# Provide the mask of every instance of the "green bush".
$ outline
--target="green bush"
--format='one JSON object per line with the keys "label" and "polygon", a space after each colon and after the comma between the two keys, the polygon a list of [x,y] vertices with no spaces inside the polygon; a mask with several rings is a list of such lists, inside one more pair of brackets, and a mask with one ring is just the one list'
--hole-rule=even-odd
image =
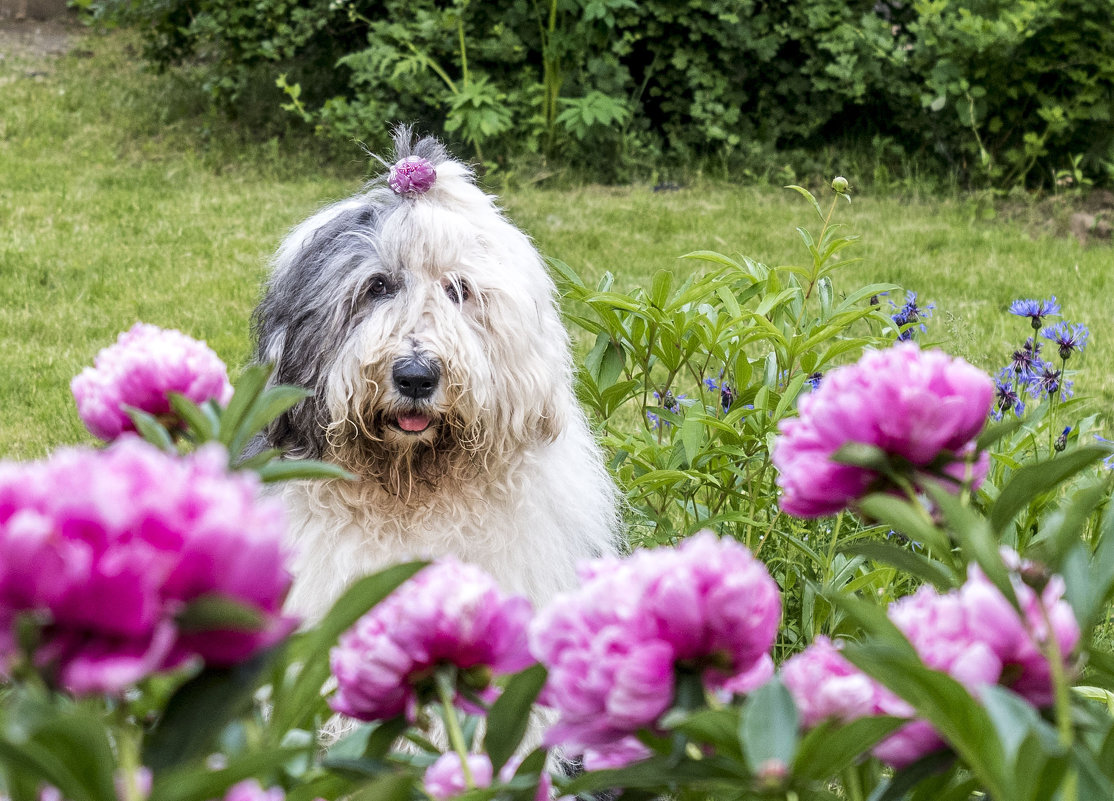
{"label": "green bush", "polygon": [[138,26],[147,36],[147,57],[162,67],[187,63],[218,105],[243,117],[246,110],[294,110],[326,136],[381,145],[392,122],[411,121],[469,147],[480,160],[495,165],[531,158],[589,171],[599,180],[621,180],[712,163],[729,170],[770,174],[779,152],[815,152],[832,145],[873,151],[876,159],[916,159],[976,184],[1053,186],[1064,169],[1077,181],[1109,182],[1114,161],[1114,41],[1105,0],[886,0],[817,0],[809,3],[595,0],[469,2],[465,0],[262,0],[249,6],[232,0],[83,0],[95,18]]}

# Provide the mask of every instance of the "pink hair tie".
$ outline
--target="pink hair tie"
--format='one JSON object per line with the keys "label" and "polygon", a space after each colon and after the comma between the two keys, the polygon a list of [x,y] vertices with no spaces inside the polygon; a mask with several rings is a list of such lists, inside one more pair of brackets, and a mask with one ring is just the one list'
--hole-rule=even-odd
{"label": "pink hair tie", "polygon": [[409,156],[398,161],[390,169],[388,182],[392,190],[400,195],[411,194],[423,194],[431,188],[437,178],[435,167],[426,159],[415,156]]}

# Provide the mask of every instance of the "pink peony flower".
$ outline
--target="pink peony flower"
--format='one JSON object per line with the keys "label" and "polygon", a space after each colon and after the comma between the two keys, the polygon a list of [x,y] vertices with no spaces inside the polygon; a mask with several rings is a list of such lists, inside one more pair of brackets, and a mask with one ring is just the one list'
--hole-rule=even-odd
{"label": "pink peony flower", "polygon": [[427,567],[360,619],[331,652],[331,665],[339,687],[330,704],[338,712],[367,721],[390,718],[412,709],[419,687],[439,664],[452,664],[465,671],[471,670],[481,685],[492,675],[514,673],[533,663],[526,646],[526,629],[532,610],[526,598],[504,595],[493,579],[477,567],[445,559]]}
{"label": "pink peony flower", "polygon": [[586,748],[582,757],[582,763],[585,771],[595,771],[621,768],[650,757],[652,752],[634,736],[627,736],[609,744]]}
{"label": "pink peony flower", "polygon": [[392,166],[389,172],[388,183],[392,190],[398,194],[422,194],[429,190],[436,180],[436,171],[433,165],[426,159],[415,156],[410,156],[402,159]]}
{"label": "pink peony flower", "polygon": [[781,614],[778,587],[762,565],[739,543],[704,531],[675,548],[638,551],[625,560],[603,559],[582,567],[583,588],[559,597],[530,626],[531,651],[550,671],[543,699],[560,712],[560,721],[546,734],[547,743],[564,745],[573,753],[610,746],[653,724],[672,704],[676,669],[701,673],[708,688],[719,689],[737,677],[756,678],[764,669]]}
{"label": "pink peony flower", "polygon": [[229,402],[232,392],[225,365],[208,346],[175,330],[164,330],[152,325],[137,323],[128,331],[121,334],[115,344],[100,351],[96,357],[94,367],[87,367],[71,381],[71,389],[76,401],[79,415],[89,431],[102,440],[111,441],[124,432],[134,430],[134,426],[123,406],[131,406],[158,417],[172,414],[167,393],[180,393],[197,404],[212,399],[223,405]]}
{"label": "pink peony flower", "polygon": [[[834,462],[831,457],[847,442],[874,446],[903,461],[914,471],[933,465],[954,476],[962,476],[976,439],[983,426],[994,400],[994,385],[990,377],[968,363],[939,351],[921,351],[917,345],[906,341],[886,350],[866,352],[858,363],[829,371],[817,391],[800,398],[799,417],[782,421],[772,455],[783,493],[780,504],[787,513],[807,518],[836,513],[868,492],[882,478],[876,471]],[[985,476],[987,461],[978,460],[971,471],[975,484]]]}
{"label": "pink peony flower", "polygon": [[838,645],[820,635],[808,648],[786,661],[781,668],[781,680],[795,700],[804,728],[811,728],[828,719],[850,722],[859,718],[884,714],[883,709],[895,696],[877,681],[866,675],[840,655]]}
{"label": "pink peony flower", "polygon": [[[1040,647],[1054,635],[1066,664],[1079,639],[1079,629],[1069,605],[1061,599],[1065,588],[1061,577],[1053,576],[1040,596],[1014,575],[1013,585],[1023,612],[1021,616],[976,565],[970,565],[967,582],[960,588],[942,595],[928,585],[890,605],[888,616],[909,640],[925,666],[947,673],[977,698],[986,685],[1005,684],[1039,708],[1052,704],[1053,694],[1050,666]],[[914,718],[912,707],[843,658],[833,644],[822,636],[803,652],[789,659],[781,669],[782,680],[793,696],[806,729],[830,718],[846,722],[876,714]],[[927,722],[913,720],[875,747],[874,754],[897,769],[947,745]],[[1019,565],[1014,554],[1005,553],[1007,560]]]}
{"label": "pink peony flower", "polygon": [[[215,444],[179,459],[135,438],[125,438],[105,450],[63,449],[44,462],[0,464],[0,663],[9,664],[16,654],[11,630],[17,616],[31,613],[43,620],[42,638],[33,658],[39,666],[55,668],[61,684],[75,693],[116,693],[153,672],[169,669],[196,655],[219,667],[233,664],[282,639],[297,622],[281,615],[281,606],[291,579],[283,565],[284,516],[280,502],[259,497],[260,483],[253,474],[227,472],[227,454]],[[191,601],[206,597],[225,598],[254,608],[263,622],[257,630],[187,631],[180,626],[178,617]]]}
{"label": "pink peony flower", "polygon": [[[437,801],[442,801],[462,794],[469,788],[464,775],[461,758],[457,753],[450,751],[441,755],[425,772],[423,782],[426,792]],[[491,785],[493,777],[493,766],[488,756],[484,754],[470,754],[466,759],[475,788],[485,788]]]}
{"label": "pink peony flower", "polygon": [[[1054,702],[1054,692],[1049,661],[1042,650],[1051,637],[1055,639],[1066,669],[1080,638],[1080,629],[1070,605],[1063,599],[1065,588],[1064,579],[1058,575],[1051,576],[1040,594],[1021,580],[1016,572],[1011,574],[1011,582],[1022,611],[1021,617],[976,565],[972,564],[968,570],[968,579],[959,592],[968,611],[968,626],[993,652],[1002,665],[1006,685],[1037,707],[1048,707]],[[1016,570],[1025,567],[1011,551],[1004,551],[1007,564],[1013,563]]]}
{"label": "pink peony flower", "polygon": [[274,787],[265,791],[258,781],[254,779],[248,779],[237,784],[230,788],[224,797],[222,801],[284,801],[286,795],[280,787]]}

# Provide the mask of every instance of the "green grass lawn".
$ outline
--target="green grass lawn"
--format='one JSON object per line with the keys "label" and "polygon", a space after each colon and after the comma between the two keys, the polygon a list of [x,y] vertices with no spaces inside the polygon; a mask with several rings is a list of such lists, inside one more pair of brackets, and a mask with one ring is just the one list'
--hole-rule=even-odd
{"label": "green grass lawn", "polygon": [[[298,137],[249,143],[202,110],[198,97],[171,76],[150,76],[137,65],[134,45],[126,34],[96,35],[76,31],[77,49],[61,59],[14,53],[0,61],[0,404],[0,454],[20,458],[41,456],[56,445],[85,439],[68,390],[69,379],[135,320],[173,327],[208,341],[235,371],[249,353],[248,321],[269,256],[287,229],[320,205],[353,192],[362,182],[365,159],[354,144],[350,163],[323,167],[317,150]],[[1094,395],[1102,411],[1114,398],[1114,381],[1107,366],[1114,351],[1114,326],[1104,305],[1114,279],[1114,252],[1108,247],[1082,248],[1074,239],[1032,235],[1026,225],[984,219],[984,205],[965,197],[876,197],[866,190],[839,211],[840,220],[864,238],[839,285],[846,287],[889,280],[915,290],[938,307],[927,338],[991,370],[1028,332],[1025,322],[1004,312],[1013,298],[1058,296],[1069,319],[1090,324],[1093,333],[1076,379],[1079,390]],[[508,189],[503,204],[546,254],[565,261],[593,280],[606,270],[617,274],[617,289],[645,284],[657,269],[692,270],[696,264],[675,259],[698,248],[745,255],[772,264],[799,263],[806,254],[793,227],[817,225],[816,217],[796,194],[778,188],[696,184],[678,191],[654,193],[648,186]]]}

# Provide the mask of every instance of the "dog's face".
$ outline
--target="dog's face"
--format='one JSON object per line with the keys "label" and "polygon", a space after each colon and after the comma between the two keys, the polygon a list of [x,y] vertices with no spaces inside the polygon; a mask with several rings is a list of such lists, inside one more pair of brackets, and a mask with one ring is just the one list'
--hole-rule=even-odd
{"label": "dog's face", "polygon": [[431,190],[416,196],[399,195],[379,182],[362,194],[323,210],[294,230],[280,248],[264,298],[256,312],[257,359],[275,363],[274,381],[306,387],[314,395],[277,421],[269,433],[270,444],[301,456],[329,458],[364,478],[380,480],[398,492],[452,473],[458,480],[535,442],[555,438],[566,422],[559,417],[569,402],[570,378],[567,339],[555,306],[553,285],[531,243],[472,182],[469,170],[428,139],[414,150],[434,163],[438,176]]}

